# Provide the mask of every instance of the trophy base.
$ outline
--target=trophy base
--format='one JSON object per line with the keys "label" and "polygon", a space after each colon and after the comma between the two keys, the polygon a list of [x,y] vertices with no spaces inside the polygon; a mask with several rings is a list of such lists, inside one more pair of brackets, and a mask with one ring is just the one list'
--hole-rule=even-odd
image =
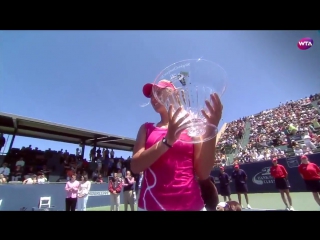
{"label": "trophy base", "polygon": [[191,123],[181,126],[177,131],[177,133],[181,132],[180,136],[179,137],[179,141],[192,144],[204,142],[208,141],[212,139],[216,136],[218,132],[218,128],[214,125],[210,124],[207,123],[202,120],[198,120],[196,121],[191,121]]}

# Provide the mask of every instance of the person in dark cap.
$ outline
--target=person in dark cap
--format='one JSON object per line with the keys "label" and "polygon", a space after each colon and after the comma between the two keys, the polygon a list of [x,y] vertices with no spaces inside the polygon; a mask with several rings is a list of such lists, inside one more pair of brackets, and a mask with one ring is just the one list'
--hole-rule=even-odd
{"label": "person in dark cap", "polygon": [[229,182],[230,184],[230,176],[224,171],[224,167],[220,167],[220,172],[218,177],[220,182],[220,195],[223,196],[225,203],[227,199],[227,197],[230,202],[231,200],[231,196],[230,198],[231,192],[230,187]]}
{"label": "person in dark cap", "polygon": [[[277,158],[273,158],[272,161],[273,166],[270,169],[270,173],[273,178],[274,176],[275,181],[275,185],[278,190],[280,191],[281,197],[283,201],[286,206],[286,210],[293,211],[294,211],[294,208],[292,206],[292,200],[289,191],[290,186],[287,177],[288,179],[288,174],[284,166],[279,164],[278,163]],[[286,198],[285,196],[286,193]],[[286,199],[287,196],[287,201]]]}
{"label": "person in dark cap", "polygon": [[217,211],[242,211],[242,207],[241,206],[238,202],[234,201],[229,201],[225,202],[221,202],[217,205],[216,210]]}
{"label": "person in dark cap", "polygon": [[247,204],[247,208],[251,210],[251,206],[249,205],[249,201],[247,193],[248,193],[248,190],[246,182],[247,180],[247,175],[244,170],[240,169],[238,164],[237,164],[235,165],[234,166],[234,170],[232,174],[232,179],[234,180],[235,184],[235,190],[238,196],[238,200],[240,205],[242,206],[241,201],[241,194],[243,194],[245,198]]}

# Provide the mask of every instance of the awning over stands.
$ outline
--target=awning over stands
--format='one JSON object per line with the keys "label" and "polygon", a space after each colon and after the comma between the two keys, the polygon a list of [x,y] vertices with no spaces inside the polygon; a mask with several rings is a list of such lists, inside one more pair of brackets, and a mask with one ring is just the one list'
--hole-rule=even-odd
{"label": "awning over stands", "polygon": [[132,151],[135,141],[134,139],[98,132],[83,129],[49,122],[44,121],[0,112],[0,133],[9,134],[14,134],[16,128],[17,129],[16,134],[18,136],[22,136],[26,137],[43,139],[68,143],[79,144],[83,141],[87,145],[93,146],[95,139],[96,141],[96,146],[99,147],[113,149],[115,150]]}

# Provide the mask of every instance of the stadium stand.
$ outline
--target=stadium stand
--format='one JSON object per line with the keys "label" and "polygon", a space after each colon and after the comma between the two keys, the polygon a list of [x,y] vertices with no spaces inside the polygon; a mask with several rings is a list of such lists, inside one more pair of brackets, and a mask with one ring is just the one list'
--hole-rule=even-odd
{"label": "stadium stand", "polygon": [[273,158],[279,158],[297,156],[304,154],[310,154],[320,152],[320,94],[315,94],[300,100],[288,102],[280,105],[276,108],[263,111],[257,114],[240,119],[227,124],[225,130],[221,135],[218,141],[217,146],[218,152],[216,157],[217,161],[217,166],[221,166],[231,165],[235,163],[242,164],[247,164],[252,162],[269,160]]}
{"label": "stadium stand", "polygon": [[[54,151],[50,149],[45,151],[41,151],[36,148],[33,149],[31,145],[28,147],[24,147],[20,149],[12,148],[8,154],[5,161],[0,169],[0,174],[3,174],[7,181],[13,183],[22,182],[26,184],[52,182],[57,182],[66,181],[73,172],[77,173],[77,177],[80,178],[82,174],[87,174],[92,181],[99,182],[106,182],[111,173],[116,172],[122,173],[130,168],[130,157],[126,160],[121,157],[114,157],[114,150],[110,150],[113,155],[109,154],[109,150],[107,149],[100,150],[100,148],[95,152],[93,148],[90,153],[91,160],[82,159],[80,155],[76,151],[76,154],[71,154],[67,151]],[[109,169],[109,174],[104,170]]]}

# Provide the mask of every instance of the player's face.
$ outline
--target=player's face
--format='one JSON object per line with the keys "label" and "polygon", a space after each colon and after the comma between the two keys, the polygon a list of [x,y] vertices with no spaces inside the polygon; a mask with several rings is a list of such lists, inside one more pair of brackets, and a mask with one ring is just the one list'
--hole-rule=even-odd
{"label": "player's face", "polygon": [[166,110],[165,106],[160,103],[154,96],[152,92],[150,101],[152,106],[157,113],[167,112],[166,111]]}

